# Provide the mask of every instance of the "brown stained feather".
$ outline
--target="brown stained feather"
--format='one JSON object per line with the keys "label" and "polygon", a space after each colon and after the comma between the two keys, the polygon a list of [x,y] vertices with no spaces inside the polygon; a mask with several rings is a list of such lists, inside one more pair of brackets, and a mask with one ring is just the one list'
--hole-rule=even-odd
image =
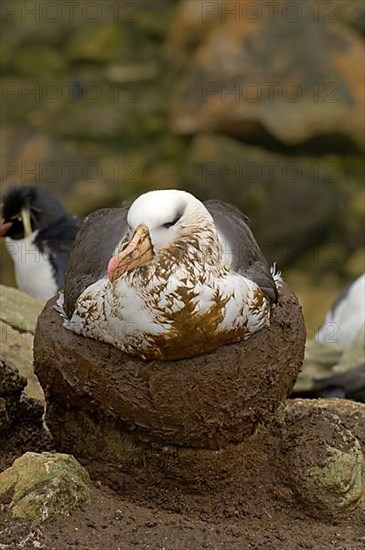
{"label": "brown stained feather", "polygon": [[[223,298],[217,289],[211,308],[205,313],[199,312],[195,299],[199,296],[194,287],[180,286],[171,296],[167,296],[167,303],[161,313],[161,319],[171,327],[165,335],[145,335],[150,347],[144,353],[145,359],[172,360],[177,360],[183,357],[187,358],[214,351],[223,345],[245,339],[249,335],[246,326],[228,331],[218,331],[218,327],[224,318],[225,310],[229,297]],[[158,260],[158,265],[168,273],[174,270],[183,261],[190,261],[191,269],[205,257],[205,264],[211,264],[209,268],[216,267],[215,258],[217,251],[213,243],[208,245],[209,254],[203,258],[200,249],[191,248],[191,240],[170,247],[166,254],[161,250]],[[255,313],[261,309],[267,301],[263,292],[258,288],[250,308],[251,313]],[[158,285],[149,306],[158,311],[161,291],[162,292],[165,285]],[[172,310],[174,300],[181,301],[186,305],[178,312]],[[201,270],[200,282],[205,283],[205,270]],[[145,270],[150,270],[152,266],[144,266]]]}
{"label": "brown stained feather", "polygon": [[[167,302],[161,313],[161,321],[169,326],[168,333],[161,335],[145,335],[148,342],[148,349],[144,350],[145,359],[176,360],[182,357],[187,358],[213,351],[225,344],[245,339],[248,335],[247,326],[242,327],[228,331],[218,331],[218,327],[224,318],[225,310],[229,297],[223,298],[217,289],[211,308],[205,313],[199,312],[195,299],[199,296],[194,287],[183,286],[184,282],[171,296],[166,296]],[[192,233],[165,249],[162,249],[151,263],[136,270],[134,276],[143,281],[152,276],[168,278],[180,264],[184,263],[193,278],[193,272],[194,266],[202,266],[198,282],[205,284],[206,269],[220,277],[228,272],[228,267],[223,267],[219,260],[221,253],[220,247],[213,235],[209,231],[205,236],[204,249],[197,234]],[[154,294],[149,296],[149,306],[158,312],[160,299],[166,283],[156,285]],[[251,310],[254,313],[263,306],[266,299],[262,291],[258,288]],[[179,312],[173,311],[174,300],[182,301],[185,305]],[[134,350],[128,350],[133,354]],[[189,283],[186,278],[185,284]]]}
{"label": "brown stained feather", "polygon": [[[228,266],[222,266],[221,260],[222,252],[221,247],[215,238],[215,236],[212,232],[207,230],[203,244],[199,237],[199,228],[194,232],[192,232],[185,236],[180,238],[179,241],[160,251],[156,256],[154,261],[147,266],[141,266],[146,269],[144,276],[158,275],[159,270],[164,270],[169,274],[182,264],[187,264],[192,266],[197,265],[201,266],[201,271],[202,275],[207,267],[217,276],[221,276],[229,272]],[[136,276],[140,275],[136,269]]]}
{"label": "brown stained feather", "polygon": [[264,304],[265,298],[265,296],[263,292],[259,289],[258,289],[250,306],[249,311],[252,313],[256,313],[261,310]]}
{"label": "brown stained feather", "polygon": [[[197,313],[193,299],[197,294],[185,288],[181,288],[178,292],[178,297],[183,300],[186,305],[180,312],[166,315],[171,321],[171,328],[167,335],[149,336],[150,349],[145,352],[145,357],[149,359],[170,360],[177,360],[182,357],[188,358],[215,351],[220,346],[243,340],[248,336],[247,325],[230,331],[218,332],[218,327],[224,317],[224,309],[228,299],[223,299],[218,293],[211,308],[204,314]],[[262,306],[266,299],[263,293],[259,289],[256,294],[252,311]]]}

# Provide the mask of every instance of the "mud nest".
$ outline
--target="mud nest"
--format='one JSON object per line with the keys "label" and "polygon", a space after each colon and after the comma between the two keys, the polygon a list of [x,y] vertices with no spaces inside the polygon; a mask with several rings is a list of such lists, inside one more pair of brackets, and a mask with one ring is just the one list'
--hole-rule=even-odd
{"label": "mud nest", "polygon": [[201,448],[217,449],[232,443],[238,443],[254,432],[257,425],[266,423],[291,390],[301,366],[304,352],[305,332],[301,308],[293,292],[285,285],[281,290],[279,303],[272,313],[271,325],[242,343],[224,346],[213,353],[187,360],[168,362],[146,362],[131,357],[111,346],[75,334],[63,328],[61,316],[54,310],[54,299],[48,302],[39,319],[34,342],[35,369],[46,395],[47,407],[47,423],[57,443],[71,438],[66,419],[78,415],[89,418],[95,432],[95,426],[107,424],[120,432],[127,432],[135,441],[139,440]]}

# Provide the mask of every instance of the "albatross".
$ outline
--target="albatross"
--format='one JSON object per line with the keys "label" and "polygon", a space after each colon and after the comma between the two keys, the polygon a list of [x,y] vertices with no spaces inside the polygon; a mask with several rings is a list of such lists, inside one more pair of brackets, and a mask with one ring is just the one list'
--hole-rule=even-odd
{"label": "albatross", "polygon": [[234,206],[217,200],[200,201],[188,192],[173,189],[152,191],[139,196],[130,207],[97,210],[85,219],[73,246],[66,275],[64,293],[60,295],[56,307],[64,318],[64,326],[75,333],[111,344],[128,354],[147,360],[177,360],[212,352],[222,345],[243,340],[269,324],[271,308],[277,302],[280,274],[272,274],[248,225],[246,217]]}

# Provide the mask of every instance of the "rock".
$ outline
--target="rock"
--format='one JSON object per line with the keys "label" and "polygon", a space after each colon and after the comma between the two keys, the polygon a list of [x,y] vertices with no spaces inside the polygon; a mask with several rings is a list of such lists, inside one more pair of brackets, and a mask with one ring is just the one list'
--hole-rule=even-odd
{"label": "rock", "polygon": [[0,494],[3,500],[10,499],[10,509],[14,517],[21,518],[30,518],[41,522],[54,519],[58,517],[67,515],[75,508],[90,501],[91,493],[89,484],[90,480],[87,472],[72,456],[56,453],[36,453],[28,452],[15,460],[12,466],[0,474]]}
{"label": "rock", "polygon": [[[270,327],[262,330],[243,343],[223,347],[212,354],[174,362],[144,362],[128,356],[112,346],[79,336],[63,328],[61,318],[53,307],[54,301],[49,301],[38,321],[34,350],[35,371],[46,394],[47,407],[46,422],[60,448],[76,454],[90,457],[102,444],[104,455],[113,460],[106,452],[105,433],[129,433],[134,441],[151,441],[203,448],[220,448],[231,442],[239,442],[252,433],[258,425],[267,422],[291,389],[302,363],[305,335],[301,309],[292,291],[284,284],[278,305],[273,311]],[[116,437],[109,436],[109,446],[113,447]],[[80,442],[78,425],[82,427],[83,436]],[[99,428],[103,435],[98,445]]]}
{"label": "rock", "polygon": [[295,400],[288,403],[285,412],[281,430],[282,444],[282,453],[286,458],[284,462],[287,479],[293,490],[307,508],[312,509],[312,514],[327,514],[331,516],[348,513],[348,511],[357,508],[365,510],[365,457],[360,442],[342,421],[336,412],[342,408],[332,402],[332,407],[327,406],[320,401]]}
{"label": "rock", "polygon": [[147,63],[143,65],[121,64],[114,63],[107,66],[105,70],[105,77],[112,82],[125,84],[126,83],[131,83],[142,82],[150,80],[155,81],[158,77],[158,68],[157,64]]}
{"label": "rock", "polygon": [[[365,404],[359,403],[349,400],[335,398],[333,399],[319,399],[314,402],[315,406],[327,411],[338,416],[346,427],[359,441],[362,447],[365,456]],[[295,402],[295,406],[304,407],[306,406],[310,407],[314,405],[306,405],[307,401],[297,399]]]}
{"label": "rock", "polygon": [[[362,86],[362,63],[350,64],[356,56],[353,46],[336,58],[337,68],[331,67],[337,40],[328,38],[339,33],[348,36],[351,47],[355,31],[347,26],[363,27],[363,3],[358,0],[327,0],[323,13],[332,21],[315,23],[318,2],[301,2],[303,16],[298,24],[281,22],[266,25],[264,15],[271,10],[281,13],[284,9],[276,4],[252,2],[244,3],[236,25],[235,16],[227,15],[225,24],[222,9],[238,5],[234,0],[226,2],[195,0],[174,2],[124,2],[64,5],[43,10],[41,2],[34,4],[34,14],[28,13],[28,3],[6,6],[2,28],[2,59],[3,123],[1,131],[2,155],[2,182],[6,185],[20,182],[48,186],[76,214],[83,216],[96,208],[120,205],[149,189],[163,186],[182,188],[186,185],[202,198],[213,191],[225,200],[239,199],[239,204],[252,219],[260,240],[264,232],[266,241],[273,242],[270,231],[277,233],[283,228],[283,241],[274,241],[284,256],[297,252],[290,261],[298,272],[315,271],[315,278],[324,270],[343,280],[362,269],[363,229],[363,162],[360,156],[350,155],[345,137],[358,132],[356,116],[358,101],[354,100],[353,115],[349,114],[354,89]],[[201,89],[192,87],[192,98],[180,97],[180,81],[184,68],[188,79],[195,70],[193,63],[204,70],[202,80],[208,83],[215,59],[201,59],[200,51],[205,52],[221,29],[225,42],[216,44],[218,63],[223,55],[221,81],[230,84],[256,82],[254,62],[258,71],[258,84],[276,79],[284,88],[289,79],[302,85],[304,77],[309,80],[309,87],[318,82],[329,87],[311,88],[296,104],[281,99],[283,90],[278,88],[274,101],[245,102],[245,112],[239,117],[238,126],[245,124],[246,132],[236,129],[231,119],[226,132],[237,138],[229,141],[220,156],[219,165],[225,162],[230,149],[244,140],[284,154],[267,156],[263,162],[296,163],[303,161],[315,172],[319,168],[318,181],[307,172],[292,187],[288,176],[278,177],[269,194],[270,184],[250,184],[248,196],[244,189],[249,183],[243,176],[235,185],[210,179],[211,185],[202,185],[200,173],[186,174],[186,160],[191,150],[191,141],[168,130],[170,102],[200,101],[194,121],[199,123],[208,106],[201,101]],[[2,283],[14,284],[12,265],[2,242],[0,276]],[[293,148],[281,143],[294,126],[294,136],[306,129],[314,138],[300,143]],[[313,133],[317,118],[319,132],[336,127],[339,135],[332,134],[328,142]],[[219,108],[236,117],[239,105],[219,105],[220,97],[209,96]],[[297,1],[285,4],[289,18],[295,14]],[[308,23],[304,20],[306,3],[314,5]],[[247,60],[232,55],[241,44]],[[330,247],[319,260],[316,251],[326,243]],[[248,37],[249,18],[254,18],[258,10],[258,20],[251,24],[252,38]],[[328,103],[333,85],[340,88],[334,94],[336,103]],[[283,38],[273,35],[278,24],[283,26]],[[304,199],[311,203],[311,209],[297,209]],[[238,33],[247,33],[239,45],[235,41]],[[327,156],[328,152],[336,152],[335,163]],[[225,126],[225,120],[214,121],[218,128]],[[270,134],[272,125],[280,140]],[[242,117],[253,114],[253,123]],[[354,258],[355,263],[347,264],[347,256]],[[228,26],[237,31],[228,36]],[[289,233],[292,224],[299,233]],[[348,95],[344,90],[351,79]],[[56,23],[52,16],[62,14]],[[34,79],[35,71],[44,77]],[[273,194],[276,208],[271,209]],[[301,62],[306,55],[310,63]],[[278,262],[283,270],[287,264]],[[211,10],[204,18],[204,10]]]}
{"label": "rock", "polygon": [[30,397],[42,400],[44,399],[43,392],[34,373],[33,366],[33,337],[38,316],[44,306],[44,303],[24,293],[17,289],[0,285],[0,322],[1,356],[5,361],[27,379],[28,383],[25,392]]}
{"label": "rock", "polygon": [[356,0],[336,0],[336,2],[329,0],[322,0],[327,11],[327,13],[332,13],[336,18],[345,23],[352,26],[363,34],[365,34],[365,4]]}
{"label": "rock", "polygon": [[0,320],[11,326],[20,332],[29,332],[34,334],[37,321],[37,319],[44,306],[44,302],[40,300],[33,298],[17,289],[0,285]]}
{"label": "rock", "polygon": [[[365,248],[358,248],[349,258],[346,264],[346,276],[347,280],[352,280],[356,279],[363,270],[365,253]],[[363,204],[365,201],[365,192],[363,198]]]}
{"label": "rock", "polygon": [[27,380],[28,384],[25,391],[31,397],[42,400],[44,399],[43,392],[39,384],[38,380],[34,374],[33,365],[33,334],[28,332],[20,332],[0,320],[0,331],[2,342],[1,356],[14,368],[18,370]]}
{"label": "rock", "polygon": [[86,60],[96,62],[117,61],[123,50],[125,36],[118,24],[112,23],[101,25],[90,25],[75,29],[68,43],[68,55],[71,60],[75,61]]}
{"label": "rock", "polygon": [[[201,44],[190,54],[182,83],[173,100],[170,112],[170,126],[173,132],[188,135],[209,131],[221,131],[240,136],[281,143],[290,146],[325,137],[358,148],[364,148],[362,113],[364,109],[364,44],[357,32],[336,22],[329,24],[322,6],[317,3],[318,13],[314,24],[313,4],[309,2],[294,5],[288,0],[283,0],[270,10],[268,4],[261,7],[247,0],[203,4],[202,16],[205,33]],[[182,39],[180,61],[186,50],[185,34],[192,40],[188,29],[179,32]],[[173,50],[180,51],[175,39]],[[234,10],[236,15],[228,14],[228,10]],[[219,23],[210,24],[211,19]]]}
{"label": "rock", "polygon": [[0,396],[3,397],[9,395],[15,396],[19,399],[22,392],[27,383],[25,378],[22,376],[20,376],[18,372],[7,365],[4,361],[0,359]]}
{"label": "rock", "polygon": [[3,361],[0,358],[0,434],[4,432],[9,428],[16,417],[18,412],[20,397],[23,390],[27,383],[26,379],[20,375]]}
{"label": "rock", "polygon": [[24,377],[19,376],[17,372],[0,360],[0,438],[1,444],[0,449],[0,472],[8,467],[19,454],[29,449],[36,451],[42,451],[46,449],[52,449],[52,442],[50,434],[45,429],[43,424],[44,406],[42,402],[36,399],[31,398],[22,393],[26,381]]}
{"label": "rock", "polygon": [[52,439],[43,422],[44,410],[44,403],[38,399],[34,399],[25,394],[24,391],[27,381],[24,377],[19,375],[17,371],[0,359],[0,439],[1,443],[0,452],[0,472],[8,467],[19,454],[28,450],[37,451],[49,450],[53,449],[53,444]]}
{"label": "rock", "polygon": [[14,59],[13,64],[16,73],[20,74],[26,77],[32,77],[36,79],[54,78],[54,74],[63,74],[66,68],[65,63],[61,55],[55,50],[49,47],[33,47],[28,45],[20,49],[20,50]]}
{"label": "rock", "polygon": [[181,0],[178,5],[173,19],[168,37],[168,50],[175,63],[179,66],[183,65],[201,43],[212,26],[218,23],[220,17],[218,11],[213,11],[209,17],[203,18],[204,11],[206,3],[205,0],[195,0],[193,3],[188,0]]}

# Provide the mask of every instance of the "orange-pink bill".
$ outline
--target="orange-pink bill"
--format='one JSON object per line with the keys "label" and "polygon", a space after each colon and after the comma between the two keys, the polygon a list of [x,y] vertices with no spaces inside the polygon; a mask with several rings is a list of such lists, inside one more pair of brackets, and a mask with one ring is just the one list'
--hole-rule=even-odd
{"label": "orange-pink bill", "polygon": [[148,227],[144,225],[137,226],[137,228],[130,242],[123,249],[110,259],[108,266],[108,276],[110,281],[114,282],[126,272],[133,270],[149,261],[153,258],[153,248]]}

